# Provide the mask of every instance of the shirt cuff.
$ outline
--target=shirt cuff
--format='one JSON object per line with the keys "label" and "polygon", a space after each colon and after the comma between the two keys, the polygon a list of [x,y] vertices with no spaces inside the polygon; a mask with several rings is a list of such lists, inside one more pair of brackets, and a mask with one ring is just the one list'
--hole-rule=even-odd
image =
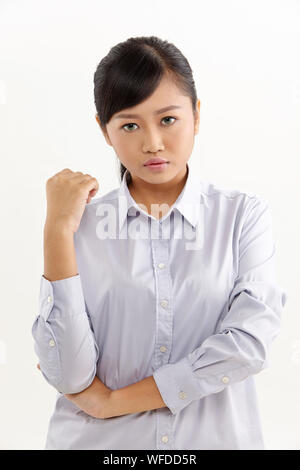
{"label": "shirt cuff", "polygon": [[57,315],[71,316],[85,313],[85,302],[81,283],[80,274],[64,279],[53,281],[49,281],[43,275],[41,278],[39,300],[39,309],[40,315],[46,322],[54,306],[56,306],[55,313]]}
{"label": "shirt cuff", "polygon": [[166,364],[154,371],[153,376],[163,400],[172,413],[172,414],[176,414],[188,405],[195,399],[199,398],[199,387],[197,379],[194,377],[191,365],[187,357],[185,357],[176,363],[170,364]]}

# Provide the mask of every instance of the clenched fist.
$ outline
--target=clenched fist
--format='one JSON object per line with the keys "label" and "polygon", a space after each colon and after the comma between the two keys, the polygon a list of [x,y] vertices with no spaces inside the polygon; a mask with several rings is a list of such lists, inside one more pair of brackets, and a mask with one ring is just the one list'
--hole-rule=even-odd
{"label": "clenched fist", "polygon": [[88,174],[84,174],[81,172],[74,172],[67,168],[65,168],[48,179],[46,183],[47,210],[46,223],[52,226],[54,224],[72,231],[74,233],[77,231],[86,205],[97,192],[99,188],[97,179]]}

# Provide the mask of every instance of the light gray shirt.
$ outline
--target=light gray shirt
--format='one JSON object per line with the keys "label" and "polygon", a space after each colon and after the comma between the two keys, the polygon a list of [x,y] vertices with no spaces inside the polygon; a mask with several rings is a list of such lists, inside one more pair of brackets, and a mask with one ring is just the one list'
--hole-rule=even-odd
{"label": "light gray shirt", "polygon": [[[188,178],[177,200],[161,219],[157,219],[131,197],[127,184],[128,170],[124,175],[120,186],[86,205],[79,228],[74,235],[78,275],[52,282],[41,276],[38,314],[32,326],[34,345],[44,379],[57,390],[56,402],[49,424],[45,449],[156,449],[160,450],[201,449],[265,449],[254,376],[269,365],[271,343],[280,331],[282,311],[288,295],[278,284],[275,266],[275,248],[269,204],[263,196],[235,189],[223,189],[212,183],[200,180],[187,163]],[[82,391],[92,383],[95,375],[113,391],[153,375],[166,407],[104,419],[92,418],[63,395]]]}

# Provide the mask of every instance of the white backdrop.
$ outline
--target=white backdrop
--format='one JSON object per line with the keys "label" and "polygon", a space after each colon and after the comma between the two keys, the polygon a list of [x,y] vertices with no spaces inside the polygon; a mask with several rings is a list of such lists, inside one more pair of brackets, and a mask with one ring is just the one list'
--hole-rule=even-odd
{"label": "white backdrop", "polygon": [[45,380],[36,367],[38,361],[34,351],[31,327],[37,313],[40,278],[43,273],[43,228],[46,212],[45,182],[48,178],[65,167],[96,176],[100,185],[96,198],[119,186],[117,159],[113,149],[106,142],[95,119],[93,91],[93,75],[97,65],[115,44],[132,36],[154,35],[174,43],[187,58],[193,70],[198,96],[202,103],[200,114],[200,129],[190,161],[191,169],[205,179],[225,187],[247,190],[261,194],[270,201],[277,250],[278,280],[288,293],[281,334],[274,341],[269,368],[256,375],[262,423],[267,449],[300,449],[300,396],[299,242],[300,110],[300,70],[299,55],[300,33],[300,0],[229,0],[145,1],[48,0],[0,0],[0,109],[1,197],[0,264],[1,268],[0,359],[0,449],[43,449],[49,420],[54,407],[56,392]]}

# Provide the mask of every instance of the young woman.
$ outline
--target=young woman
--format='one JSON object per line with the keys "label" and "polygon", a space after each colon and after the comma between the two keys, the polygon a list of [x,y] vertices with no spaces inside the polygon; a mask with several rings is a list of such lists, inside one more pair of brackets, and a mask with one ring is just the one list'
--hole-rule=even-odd
{"label": "young woman", "polygon": [[[187,60],[173,44],[153,36],[132,38],[113,47],[99,64],[94,75],[96,118],[107,143],[113,147],[120,162],[120,186],[101,197],[91,200],[98,190],[98,181],[90,175],[64,169],[47,180],[47,215],[44,230],[44,271],[40,287],[40,310],[32,328],[40,369],[46,379],[58,392],[54,411],[49,424],[46,449],[264,449],[254,375],[268,366],[271,342],[279,334],[281,314],[288,296],[278,285],[275,270],[275,250],[269,204],[262,196],[234,189],[223,189],[200,179],[188,163],[199,127],[200,102],[197,96],[191,68]],[[105,165],[103,156],[98,165]]]}

